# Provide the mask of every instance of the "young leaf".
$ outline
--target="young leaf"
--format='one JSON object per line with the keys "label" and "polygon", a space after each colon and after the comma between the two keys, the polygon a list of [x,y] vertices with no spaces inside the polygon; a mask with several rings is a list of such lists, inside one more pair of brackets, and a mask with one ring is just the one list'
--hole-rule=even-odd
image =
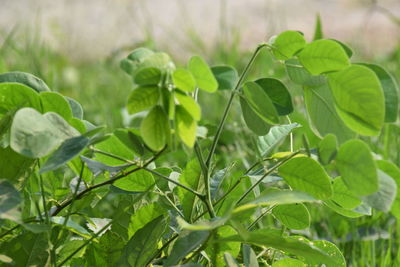
{"label": "young leaf", "polygon": [[267,135],[258,137],[257,147],[262,157],[264,157],[270,154],[276,146],[280,144],[287,136],[294,129],[300,127],[300,125],[296,123],[292,123],[294,124],[282,125],[274,126],[272,127]]}
{"label": "young leaf", "polygon": [[288,90],[284,84],[280,80],[272,78],[263,78],[255,81],[264,91],[269,97],[273,103],[279,115],[282,116],[287,115],[293,112],[293,108],[291,96]]}
{"label": "young leaf", "polygon": [[269,97],[259,85],[254,82],[247,82],[243,87],[244,96],[252,109],[256,113],[266,122],[272,124],[279,124],[279,117],[274,105]]}
{"label": "young leaf", "polygon": [[310,73],[314,75],[318,75],[323,73],[342,70],[350,65],[349,59],[345,51],[340,44],[334,41],[322,39],[323,40],[317,40],[311,43],[306,45],[304,49],[300,52],[298,56],[301,63]]}
{"label": "young leaf", "polygon": [[384,123],[385,111],[384,95],[379,81],[374,72],[366,67],[358,65],[353,65],[343,70],[328,75],[328,80],[336,105],[336,110],[343,121],[349,128],[358,133],[363,135],[370,136],[378,135]]}
{"label": "young leaf", "polygon": [[173,82],[176,88],[180,89],[180,90],[188,92],[192,92],[195,90],[196,86],[196,81],[191,72],[185,69],[180,68],[174,71],[172,75]]}
{"label": "young leaf", "polygon": [[167,224],[163,216],[160,216],[146,224],[143,228],[139,229],[129,241],[126,245],[123,251],[117,266],[126,267],[135,267],[148,266],[149,262],[157,251],[157,245],[162,236],[166,229]]}
{"label": "young leaf", "polygon": [[163,110],[160,106],[154,106],[142,122],[140,128],[141,135],[143,139],[147,146],[149,146],[152,150],[157,151],[162,149],[166,144],[169,137],[169,124],[167,116]]}
{"label": "young leaf", "polygon": [[22,84],[33,89],[37,92],[50,91],[48,87],[44,82],[44,81],[33,75],[28,73],[22,72],[10,72],[6,73],[0,74],[0,83],[17,83]]}
{"label": "young leaf", "polygon": [[240,98],[240,103],[243,117],[246,124],[249,129],[259,136],[266,135],[270,129],[272,127],[268,124],[256,113],[253,110],[247,102],[245,98],[241,97]]}
{"label": "young leaf", "polygon": [[196,139],[196,134],[197,124],[196,122],[190,114],[185,109],[180,106],[176,106],[176,126],[178,135],[185,145],[191,148],[193,147]]}
{"label": "young leaf", "polygon": [[281,223],[290,229],[301,230],[310,227],[310,214],[308,210],[305,205],[300,203],[298,204],[292,204],[280,205],[273,208],[272,213]]}
{"label": "young leaf", "polygon": [[68,102],[67,101],[61,94],[53,92],[41,92],[43,93],[40,93],[41,104],[42,102],[43,113],[50,112],[54,112],[58,114],[62,117],[67,121],[69,121],[73,116],[71,108]]}
{"label": "young leaf", "polygon": [[211,68],[211,70],[216,79],[218,83],[218,90],[233,90],[239,78],[236,69],[230,66],[226,65],[222,65],[220,66],[215,66]]}
{"label": "young leaf", "polygon": [[135,83],[142,86],[149,85],[158,85],[161,79],[162,73],[160,69],[153,67],[148,67],[150,68],[146,68],[142,69],[136,73],[135,74],[134,79],[134,83]]}
{"label": "young leaf", "polygon": [[218,83],[206,62],[201,57],[197,56],[193,56],[189,61],[188,66],[189,71],[191,72],[195,79],[198,87],[203,90],[211,93],[216,91],[218,87]]}
{"label": "young leaf", "polygon": [[337,139],[335,135],[333,134],[327,134],[320,142],[318,146],[318,154],[320,162],[324,165],[326,165],[336,156],[337,150]]}
{"label": "young leaf", "polygon": [[175,96],[179,103],[186,111],[195,121],[199,121],[201,117],[201,109],[198,103],[190,96],[177,92],[176,91]]}
{"label": "young leaf", "polygon": [[148,109],[151,108],[157,104],[160,97],[159,87],[155,85],[148,85],[150,86],[145,86],[139,87],[132,91],[128,98],[127,109],[130,114],[134,114]]}
{"label": "young leaf", "polygon": [[389,212],[396,197],[397,191],[397,185],[394,179],[392,178],[384,172],[378,169],[378,176],[379,190],[376,192],[363,198],[364,203],[365,203],[379,211]]}
{"label": "young leaf", "polygon": [[279,175],[283,177],[288,184],[294,189],[306,192],[318,199],[329,199],[332,195],[332,189],[330,179],[326,172],[318,162],[310,158],[306,157],[299,157],[297,158],[293,158],[279,168]]}
{"label": "young leaf", "polygon": [[288,59],[292,57],[299,51],[305,47],[306,43],[306,42],[302,34],[297,31],[285,31],[281,33],[270,43],[273,47],[272,51],[275,57],[280,60],[284,60]]}
{"label": "young leaf", "polygon": [[316,21],[315,28],[314,32],[313,41],[318,40],[323,38],[323,34],[321,18],[319,12],[316,17]]}
{"label": "young leaf", "polygon": [[344,183],[341,177],[338,177],[333,180],[333,188],[334,192],[333,194],[332,201],[333,201],[338,204],[345,209],[349,209],[350,210],[355,208],[361,204],[361,200],[348,189]]}
{"label": "young leaf", "polygon": [[371,152],[367,144],[360,140],[350,140],[340,147],[336,158],[336,162],[338,170],[346,186],[355,194],[361,196],[370,195],[378,190],[378,180],[376,166],[371,154]]}

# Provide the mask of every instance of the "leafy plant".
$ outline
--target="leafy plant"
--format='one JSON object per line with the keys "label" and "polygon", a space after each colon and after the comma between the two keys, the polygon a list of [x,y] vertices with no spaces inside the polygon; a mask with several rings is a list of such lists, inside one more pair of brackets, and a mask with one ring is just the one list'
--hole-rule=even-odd
{"label": "leafy plant", "polygon": [[[398,121],[398,88],[391,75],[378,65],[350,62],[352,50],[338,40],[322,39],[322,31],[318,26],[314,41],[308,43],[301,32],[286,31],[257,47],[241,75],[231,66],[210,67],[200,56],[191,57],[186,67],[177,68],[169,55],[144,48],[137,48],[121,62],[121,67],[132,79],[135,88],[127,98],[127,111],[133,116],[132,127],[105,133],[104,127],[94,125],[84,119],[82,108],[78,102],[51,91],[43,81],[30,74],[19,72],[0,74],[0,226],[0,260],[5,264],[21,266],[148,266],[240,266],[257,266],[261,264],[276,266],[346,266],[345,259],[336,245],[326,240],[309,241],[312,236],[295,232],[310,227],[315,207],[351,218],[371,215],[373,211],[390,212],[399,217],[397,186],[400,182],[399,167],[387,160],[382,160],[369,147],[370,136],[378,136],[386,125]],[[304,105],[293,104],[291,92],[282,81],[271,77],[262,77],[253,81],[246,78],[260,50],[268,49],[286,69],[289,79],[303,88]],[[231,109],[237,100],[240,104],[243,121],[253,133],[245,129],[238,130],[247,137],[242,142],[252,153],[227,164],[224,152],[229,144],[221,142]],[[205,103],[200,108],[201,98],[227,93],[230,97],[216,127],[202,117],[202,109],[215,109]],[[307,134],[315,136],[321,141],[317,144],[310,144],[305,134],[301,145],[294,139],[302,125],[311,129]],[[295,113],[304,110],[309,122],[296,120]],[[282,149],[282,143],[289,136],[289,149]],[[243,122],[235,117],[234,127]]]}

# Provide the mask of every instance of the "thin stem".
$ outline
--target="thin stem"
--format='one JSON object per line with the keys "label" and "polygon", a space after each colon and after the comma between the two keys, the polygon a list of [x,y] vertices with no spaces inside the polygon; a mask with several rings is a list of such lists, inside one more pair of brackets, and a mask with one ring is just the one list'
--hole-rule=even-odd
{"label": "thin stem", "polygon": [[247,230],[251,230],[251,228],[255,226],[261,218],[267,214],[269,212],[276,206],[274,205],[272,205],[272,206],[265,210],[261,215],[256,218],[256,220],[251,223],[247,228]]}
{"label": "thin stem", "polygon": [[253,189],[261,183],[263,179],[269,175],[273,172],[279,167],[295,156],[300,153],[300,151],[296,151],[291,154],[286,158],[275,165],[270,169],[255,183],[241,196],[237,202],[237,204],[241,203]]}
{"label": "thin stem", "polygon": [[21,225],[17,225],[13,227],[6,231],[0,235],[0,239],[1,239],[5,236],[11,233],[15,230],[19,228]]}
{"label": "thin stem", "polygon": [[229,112],[232,106],[234,97],[235,95],[238,91],[250,68],[253,64],[257,56],[261,49],[268,46],[267,44],[260,44],[256,49],[245,68],[238,81],[235,87],[232,91],[226,107],[224,111],[223,115],[218,127],[210,150],[206,160],[206,164],[208,168],[210,167],[212,158],[215,152],[216,147],[223,129],[225,123]]}
{"label": "thin stem", "polygon": [[[40,189],[41,191],[42,203],[45,215],[47,225],[48,224],[50,223],[49,215],[46,206],[46,201],[44,188],[42,176],[39,172],[38,176],[39,178]],[[40,169],[40,161],[38,161],[38,166]]]}

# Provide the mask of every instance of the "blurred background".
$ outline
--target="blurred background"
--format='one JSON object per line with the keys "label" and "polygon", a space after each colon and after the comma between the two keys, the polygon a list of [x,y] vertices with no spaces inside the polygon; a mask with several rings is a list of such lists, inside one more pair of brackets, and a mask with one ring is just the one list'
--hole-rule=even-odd
{"label": "blurred background", "polygon": [[[131,87],[130,79],[119,69],[119,60],[136,47],[145,46],[170,53],[177,63],[183,65],[192,54],[199,54],[206,58],[210,64],[231,64],[240,70],[248,59],[249,54],[258,44],[287,29],[303,31],[308,40],[312,38],[317,13],[321,16],[325,36],[346,42],[356,50],[355,60],[379,62],[399,77],[400,5],[399,0],[235,0],[71,0],[0,0],[0,72],[16,70],[30,72],[44,79],[52,89],[75,98],[83,104],[88,118],[96,123],[105,123],[113,128],[123,125],[122,110]],[[272,75],[275,70],[268,70]]]}

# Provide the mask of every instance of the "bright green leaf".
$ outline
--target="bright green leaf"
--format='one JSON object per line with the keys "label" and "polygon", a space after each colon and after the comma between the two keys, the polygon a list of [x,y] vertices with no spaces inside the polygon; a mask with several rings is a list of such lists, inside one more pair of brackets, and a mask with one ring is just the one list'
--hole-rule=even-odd
{"label": "bright green leaf", "polygon": [[153,150],[157,151],[162,149],[166,144],[170,134],[169,125],[167,116],[163,110],[160,106],[156,106],[150,111],[142,122],[140,128],[141,135],[143,139],[147,146],[149,146]]}
{"label": "bright green leaf", "polygon": [[195,90],[196,86],[196,81],[192,74],[192,73],[185,69],[180,68],[174,71],[172,75],[174,86],[183,91],[189,92],[193,92]]}
{"label": "bright green leaf", "polygon": [[304,48],[306,44],[306,40],[305,40],[303,35],[297,31],[285,31],[281,33],[272,41],[272,43],[271,44],[273,48],[272,52],[277,59],[284,60],[288,59],[292,57],[299,51]]}
{"label": "bright green leaf", "polygon": [[69,121],[73,116],[71,108],[68,102],[61,94],[53,92],[42,92],[43,93],[40,93],[41,104],[42,102],[43,113],[50,112],[54,112],[58,114],[62,117],[67,121]]}
{"label": "bright green leaf", "polygon": [[185,109],[180,106],[176,106],[176,126],[177,132],[180,138],[186,146],[191,147],[189,148],[193,147],[196,139],[196,134],[197,124],[196,122],[190,114]]}
{"label": "bright green leaf", "polygon": [[181,106],[185,109],[187,113],[189,113],[192,118],[196,121],[199,121],[201,117],[201,109],[198,103],[190,96],[177,92],[176,91],[175,96]]}
{"label": "bright green leaf", "polygon": [[188,67],[189,71],[191,72],[195,79],[198,87],[203,90],[211,93],[216,91],[218,87],[218,83],[210,69],[205,60],[198,56],[194,56],[189,60]]}
{"label": "bright green leaf", "polygon": [[127,107],[128,112],[131,114],[137,113],[148,109],[151,108],[157,104],[160,97],[160,91],[159,93],[160,88],[154,85],[155,86],[147,86],[139,87],[132,91],[128,98]]}
{"label": "bright green leaf", "polygon": [[290,229],[301,230],[310,227],[310,214],[307,209],[305,205],[300,203],[298,204],[290,204],[280,205],[273,208],[272,213],[281,223]]}

